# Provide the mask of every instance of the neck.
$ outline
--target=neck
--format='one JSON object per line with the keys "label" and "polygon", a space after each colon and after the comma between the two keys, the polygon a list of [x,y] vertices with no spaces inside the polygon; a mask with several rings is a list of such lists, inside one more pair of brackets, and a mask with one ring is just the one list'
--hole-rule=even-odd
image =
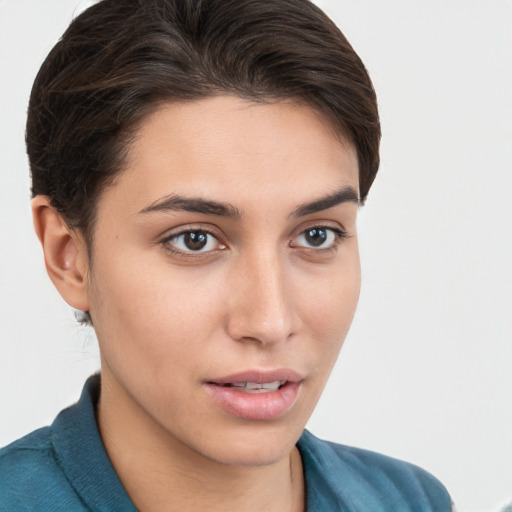
{"label": "neck", "polygon": [[98,422],[102,439],[110,459],[128,494],[140,512],[163,512],[179,510],[185,512],[200,510],[250,512],[258,511],[273,512],[302,512],[304,508],[304,481],[300,455],[296,447],[286,458],[264,466],[235,466],[212,460],[182,444],[139,409],[127,395],[116,392],[102,377],[102,388],[100,401],[98,405]]}

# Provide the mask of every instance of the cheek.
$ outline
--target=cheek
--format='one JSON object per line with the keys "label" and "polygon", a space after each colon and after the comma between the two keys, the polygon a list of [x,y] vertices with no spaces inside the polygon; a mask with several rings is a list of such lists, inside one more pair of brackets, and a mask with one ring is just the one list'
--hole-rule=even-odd
{"label": "cheek", "polygon": [[309,322],[319,338],[324,340],[328,343],[343,341],[352,321],[358,301],[360,289],[360,274],[359,259],[355,257],[345,262],[322,279],[317,281],[314,286],[308,289],[303,288],[303,293],[307,297],[308,307],[304,309]]}
{"label": "cheek", "polygon": [[310,350],[321,380],[326,381],[336,360],[351,325],[358,301],[360,289],[360,272],[359,259],[356,254],[350,260],[346,261],[322,280],[317,280],[314,287],[301,287],[301,296],[303,307],[303,321],[309,332],[308,338],[313,342]]}
{"label": "cheek", "polygon": [[156,372],[161,367],[167,368],[170,360],[175,367],[190,361],[195,350],[200,348],[200,341],[210,337],[217,324],[218,308],[215,291],[218,287],[215,272],[201,278],[188,279],[186,272],[178,271],[166,263],[132,260],[125,258],[122,265],[113,265],[114,257],[108,261],[98,262],[97,269],[93,274],[91,290],[91,312],[104,357],[118,361],[126,365],[139,364],[143,360],[151,364],[144,367]]}

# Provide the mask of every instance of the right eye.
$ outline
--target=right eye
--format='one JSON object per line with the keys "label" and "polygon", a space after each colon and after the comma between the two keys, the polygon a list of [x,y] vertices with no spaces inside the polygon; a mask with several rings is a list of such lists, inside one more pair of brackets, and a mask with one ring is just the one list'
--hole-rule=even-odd
{"label": "right eye", "polygon": [[187,230],[168,237],[163,240],[164,245],[174,251],[185,253],[204,253],[225,248],[214,235],[207,231],[203,230]]}

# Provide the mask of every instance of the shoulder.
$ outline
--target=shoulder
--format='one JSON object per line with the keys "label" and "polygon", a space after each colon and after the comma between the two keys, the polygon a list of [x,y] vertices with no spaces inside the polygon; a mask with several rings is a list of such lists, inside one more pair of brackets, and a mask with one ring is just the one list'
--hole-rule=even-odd
{"label": "shoulder", "polygon": [[1,449],[0,450],[0,473],[1,477],[0,484],[3,491],[8,484],[19,486],[24,482],[35,484],[42,474],[46,473],[56,466],[56,462],[53,453],[51,441],[51,432],[49,427],[44,427],[33,432]]}
{"label": "shoulder", "polygon": [[[450,512],[451,508],[450,496],[440,481],[426,471],[412,464],[390,457],[370,451],[337,444],[321,440],[305,431],[298,444],[305,468],[307,489],[317,501],[325,506],[325,497],[316,494],[326,495],[337,504],[349,504],[349,510],[371,510],[377,512],[397,511],[424,512]],[[308,477],[312,484],[310,489]]]}
{"label": "shoulder", "polygon": [[77,507],[76,496],[59,465],[54,450],[52,440],[52,431],[50,427],[45,427],[35,431],[20,439],[0,449],[0,510],[24,511],[44,509],[45,505],[56,511],[73,510],[83,510]]}

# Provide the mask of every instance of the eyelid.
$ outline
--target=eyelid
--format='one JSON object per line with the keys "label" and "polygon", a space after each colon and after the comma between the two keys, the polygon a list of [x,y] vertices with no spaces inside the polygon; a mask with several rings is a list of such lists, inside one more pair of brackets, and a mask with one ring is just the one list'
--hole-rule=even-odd
{"label": "eyelid", "polygon": [[294,234],[291,236],[294,238],[308,230],[316,228],[322,228],[331,230],[337,233],[341,236],[345,238],[351,236],[348,232],[343,225],[336,221],[331,221],[319,219],[317,220],[315,220],[304,223],[294,230]]}
{"label": "eyelid", "polygon": [[[223,241],[224,237],[219,231],[210,225],[194,224],[177,227],[167,231],[158,238],[158,243],[162,245],[164,249],[168,251],[183,257],[195,258],[196,257],[205,257],[220,250],[224,250],[227,248],[227,244]],[[174,239],[193,231],[201,231],[214,238],[222,247],[206,251],[185,251],[173,245],[171,241]]]}
{"label": "eyelid", "polygon": [[[309,250],[319,252],[333,250],[341,241],[350,237],[349,233],[338,223],[334,223],[331,221],[313,221],[304,226],[303,224],[290,239],[289,246],[298,249]],[[319,246],[319,247],[299,245],[294,245],[294,241],[299,237],[303,235],[308,231],[315,229],[323,229],[334,233],[335,239],[329,246]]]}
{"label": "eyelid", "polygon": [[182,225],[172,228],[166,230],[158,237],[159,241],[172,238],[193,231],[203,231],[213,236],[217,239],[223,239],[224,237],[221,231],[215,227],[210,224],[194,223]]}

